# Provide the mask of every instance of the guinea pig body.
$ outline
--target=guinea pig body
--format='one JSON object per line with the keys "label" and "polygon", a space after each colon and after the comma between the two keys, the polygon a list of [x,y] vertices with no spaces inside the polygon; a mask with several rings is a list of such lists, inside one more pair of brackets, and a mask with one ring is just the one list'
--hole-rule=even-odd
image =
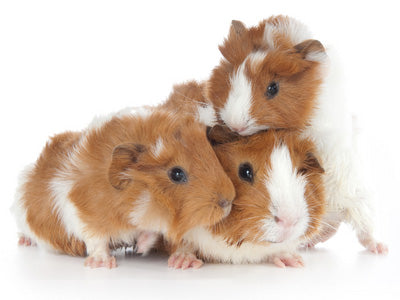
{"label": "guinea pig body", "polygon": [[302,266],[302,261],[296,250],[300,244],[310,240],[318,231],[325,206],[324,190],[322,180],[323,170],[316,159],[312,142],[305,139],[300,139],[293,133],[281,132],[270,130],[247,137],[242,137],[235,141],[217,145],[214,148],[222,165],[234,184],[236,191],[236,197],[229,216],[212,227],[206,228],[194,228],[185,234],[183,243],[177,247],[172,247],[169,265],[178,268],[197,267],[202,264],[194,257],[196,256],[207,261],[230,263],[244,263],[273,262],[279,266],[289,265],[294,266]]}
{"label": "guinea pig body", "polygon": [[26,245],[37,243],[54,250],[72,255],[89,256],[85,264],[95,267],[101,266],[116,267],[115,258],[111,256],[110,249],[123,245],[132,245],[137,239],[139,252],[145,253],[154,243],[160,233],[168,239],[177,240],[190,228],[215,224],[228,214],[235,192],[232,183],[222,168],[206,137],[205,127],[189,117],[176,118],[174,114],[158,109],[142,109],[135,112],[125,111],[104,119],[97,119],[83,132],[68,132],[54,136],[47,144],[36,163],[24,172],[13,208],[20,231],[20,243]]}

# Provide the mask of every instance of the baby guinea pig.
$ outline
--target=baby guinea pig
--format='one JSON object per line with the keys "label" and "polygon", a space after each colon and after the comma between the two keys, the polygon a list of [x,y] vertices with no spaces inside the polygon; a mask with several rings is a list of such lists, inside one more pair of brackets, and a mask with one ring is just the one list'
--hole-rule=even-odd
{"label": "baby guinea pig", "polygon": [[261,130],[270,128],[301,129],[307,125],[311,117],[322,81],[323,74],[322,70],[326,59],[325,49],[319,41],[311,39],[308,30],[300,23],[288,17],[278,16],[262,21],[258,26],[247,29],[240,21],[233,21],[228,38],[224,42],[219,48],[225,59],[214,69],[210,78],[206,84],[206,98],[211,101],[219,119],[232,130],[242,135],[251,135]]}
{"label": "baby guinea pig", "polygon": [[318,232],[325,205],[325,198],[322,177],[324,171],[314,154],[314,144],[306,139],[301,139],[293,133],[273,130],[263,131],[248,137],[236,136],[236,142],[220,132],[217,126],[210,130],[211,139],[217,144],[213,147],[222,165],[234,184],[236,191],[236,195],[230,215],[215,225],[208,228],[196,227],[184,235],[183,244],[171,246],[170,253],[169,266],[176,268],[201,267],[202,260],[215,262],[234,263],[249,263],[272,262],[281,267],[288,266],[303,266],[302,258],[295,252],[299,245],[310,240]]}
{"label": "baby guinea pig", "polygon": [[233,184],[224,171],[206,136],[206,128],[190,117],[177,116],[164,110],[148,108],[134,112],[124,111],[103,119],[97,119],[83,132],[68,132],[54,136],[47,144],[36,163],[24,172],[13,208],[20,231],[20,244],[30,245],[37,243],[66,254],[83,256],[88,255],[85,264],[94,267],[104,266],[111,268],[116,266],[116,260],[110,253],[110,249],[123,245],[133,245],[135,238],[142,242],[142,253],[152,246],[158,234],[162,234],[166,239],[178,242],[184,233],[193,227],[213,225],[229,214],[235,193]]}
{"label": "baby guinea pig", "polygon": [[231,130],[237,132],[241,135],[250,135],[265,129],[303,129],[308,123],[312,115],[322,81],[326,57],[325,49],[319,41],[310,39],[311,36],[305,26],[292,18],[278,16],[262,21],[258,26],[247,29],[240,21],[233,21],[228,38],[224,42],[219,48],[224,58],[214,70],[207,81],[199,83],[192,81],[175,86],[173,91],[163,106],[170,110],[195,114],[200,121],[208,126],[213,126],[218,123],[227,125]]}

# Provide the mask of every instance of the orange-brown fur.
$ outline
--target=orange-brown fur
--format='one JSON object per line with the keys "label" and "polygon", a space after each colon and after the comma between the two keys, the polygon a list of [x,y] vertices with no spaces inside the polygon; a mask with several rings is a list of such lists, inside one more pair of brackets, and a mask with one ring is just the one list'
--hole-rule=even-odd
{"label": "orange-brown fur", "polygon": [[[68,132],[57,135],[46,145],[24,187],[23,204],[27,212],[27,222],[32,232],[40,239],[50,244],[57,250],[72,255],[86,255],[85,242],[67,234],[59,216],[54,209],[54,200],[49,185],[51,180],[59,173],[67,173],[74,183],[67,199],[76,207],[80,219],[85,225],[84,231],[88,237],[107,237],[111,241],[126,232],[151,228],[153,223],[161,222],[168,225],[165,233],[169,239],[177,240],[189,229],[195,226],[208,226],[221,220],[226,213],[217,203],[221,198],[231,202],[235,194],[232,183],[223,170],[206,137],[205,128],[189,117],[176,116],[160,110],[144,118],[132,115],[114,117],[99,129],[91,129],[86,132]],[[135,200],[145,189],[151,193],[151,202],[140,224],[131,224],[129,215],[135,208]],[[188,184],[173,184],[166,173],[173,166],[181,166],[186,170],[188,177]],[[152,155],[151,148],[159,137],[163,138],[164,149],[159,156]],[[128,152],[121,153],[119,145],[126,145]],[[72,156],[75,164],[68,165]],[[126,153],[134,156],[127,160]],[[132,145],[136,147],[132,151],[128,148]]]}

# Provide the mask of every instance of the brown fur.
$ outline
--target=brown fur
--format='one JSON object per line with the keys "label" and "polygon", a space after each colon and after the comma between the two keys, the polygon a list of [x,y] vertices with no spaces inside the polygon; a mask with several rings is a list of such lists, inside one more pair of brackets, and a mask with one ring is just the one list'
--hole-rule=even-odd
{"label": "brown fur", "polygon": [[[86,226],[82,229],[88,238],[95,237],[108,238],[110,242],[127,232],[151,228],[152,224],[159,222],[167,224],[166,233],[169,239],[177,241],[189,229],[195,226],[209,226],[221,220],[227,212],[217,204],[222,198],[231,202],[235,194],[232,183],[223,170],[206,137],[205,128],[189,117],[178,117],[170,113],[160,110],[145,118],[130,115],[112,118],[99,129],[93,129],[82,133],[70,132],[54,136],[45,147],[24,187],[23,204],[27,211],[27,221],[31,230],[38,238],[47,242],[60,251],[72,255],[86,255],[85,243],[73,236],[68,236],[60,218],[54,210],[54,200],[49,184],[56,174],[65,173],[74,183],[66,201],[70,201],[76,208],[80,219]],[[146,213],[140,220],[140,224],[131,224],[130,213],[135,210],[135,202],[145,189],[150,193],[151,199]],[[189,181],[185,184],[175,184],[168,178],[168,170],[175,166],[181,166],[186,172]],[[151,150],[159,136],[163,138],[164,149],[159,156],[155,156]]]}

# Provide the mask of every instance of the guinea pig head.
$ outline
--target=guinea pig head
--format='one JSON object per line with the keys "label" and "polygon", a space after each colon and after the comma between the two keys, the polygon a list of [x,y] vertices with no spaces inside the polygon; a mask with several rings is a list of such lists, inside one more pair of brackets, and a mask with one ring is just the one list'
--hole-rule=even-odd
{"label": "guinea pig head", "polygon": [[196,226],[206,226],[213,225],[229,214],[235,194],[233,184],[223,169],[207,139],[205,127],[188,117],[176,117],[170,114],[164,115],[150,115],[140,130],[142,134],[149,138],[140,142],[124,143],[114,148],[109,171],[109,180],[112,186],[125,198],[127,202],[132,204],[131,223],[145,229],[164,233],[171,239],[176,241],[189,229]]}
{"label": "guinea pig head", "polygon": [[232,130],[242,135],[250,135],[264,129],[291,128],[302,128],[306,126],[311,118],[323,77],[323,67],[326,61],[326,55],[324,47],[319,41],[311,39],[307,29],[299,22],[291,18],[279,16],[265,20],[255,27],[247,28],[240,21],[233,21],[231,27],[229,36],[219,48],[224,57],[219,66],[214,69],[206,87],[207,96],[213,103],[220,121],[225,124]]}
{"label": "guinea pig head", "polygon": [[236,189],[236,197],[230,215],[216,226],[216,231],[224,234],[230,243],[239,245],[245,241],[260,243],[282,243],[301,239],[306,240],[312,237],[318,230],[325,205],[322,178],[323,170],[314,154],[313,144],[309,141],[300,139],[293,134],[269,130],[247,137],[243,137],[233,142],[222,144],[215,143],[214,148],[225,170],[231,179]]}

